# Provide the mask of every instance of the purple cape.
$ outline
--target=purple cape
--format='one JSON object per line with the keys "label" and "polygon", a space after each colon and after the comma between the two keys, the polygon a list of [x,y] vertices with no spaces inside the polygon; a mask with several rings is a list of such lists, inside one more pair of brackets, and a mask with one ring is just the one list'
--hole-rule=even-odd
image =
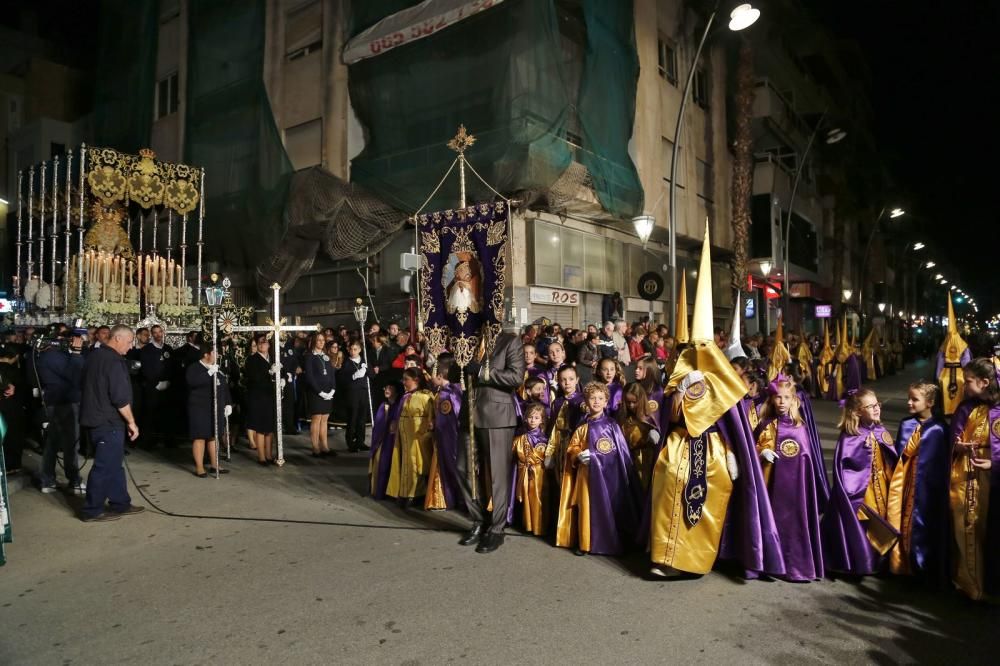
{"label": "purple cape", "polygon": [[844,372],[844,389],[845,393],[853,390],[855,391],[861,388],[863,381],[863,373],[864,365],[856,354],[851,354],[845,362],[841,366],[841,371]]}
{"label": "purple cape", "polygon": [[728,509],[719,552],[719,557],[741,563],[748,577],[754,577],[762,573],[779,577],[784,576],[786,569],[774,516],[745,407],[742,401],[731,408],[716,422],[723,439],[736,458],[739,469],[738,479],[733,482],[733,490]]}
{"label": "purple cape", "polygon": [[[950,540],[949,519],[950,448],[946,423],[934,416],[923,422],[916,464],[915,487],[909,491],[914,493],[911,521],[910,564],[911,570],[939,582],[948,581],[949,570],[948,565]],[[901,454],[919,423],[916,417],[908,417],[901,422],[896,439],[896,451]]]}
{"label": "purple cape", "polygon": [[582,394],[578,391],[568,398],[561,396],[554,400],[547,425],[546,434],[547,438],[551,439],[553,430],[560,411],[565,404],[568,410],[567,421],[569,428],[564,434],[568,437],[578,426],[584,422],[586,415],[582,407],[584,399]]}
{"label": "purple cape", "polygon": [[[451,508],[456,507],[461,499],[461,483],[457,464],[459,449],[459,419],[462,403],[462,390],[459,384],[450,384],[440,389],[435,399],[434,442],[437,449],[437,459],[442,489],[447,506]],[[446,407],[447,412],[442,410],[442,404],[450,404],[450,409]]]}
{"label": "purple cape", "polygon": [[860,426],[858,435],[841,434],[835,449],[834,472],[829,504],[821,522],[825,562],[827,570],[859,575],[875,574],[882,563],[882,559],[870,544],[865,529],[856,515],[868,489],[871,473],[872,451],[865,446],[868,438],[873,432],[890,473],[895,464],[897,456],[894,444],[886,444],[886,439],[893,441],[881,423],[868,428]]}
{"label": "purple cape", "polygon": [[[587,449],[591,451],[587,475],[589,498],[590,528],[590,552],[594,554],[615,555],[623,552],[625,544],[632,542],[638,522],[640,499],[640,485],[634,469],[628,447],[620,427],[611,417],[605,415],[587,421],[588,429]],[[603,450],[597,443],[603,439],[611,441],[611,450]]]}
{"label": "purple cape", "polygon": [[[987,595],[1000,594],[1000,438],[992,426],[1000,416],[1000,405],[992,405],[989,412],[990,428],[990,446],[992,466],[990,477],[990,498],[987,513],[988,519],[985,553],[986,570],[985,577],[985,588]],[[981,402],[969,399],[962,402],[956,410],[951,422],[950,441],[952,445],[959,437],[963,430],[971,412]]]}
{"label": "purple cape", "polygon": [[[808,581],[823,578],[824,568],[819,520],[820,512],[818,498],[820,489],[825,482],[825,475],[818,471],[814,461],[817,444],[805,423],[796,427],[789,417],[780,417],[777,421],[774,446],[777,458],[772,465],[769,495],[786,568],[784,579],[792,581]],[[759,426],[762,433],[772,421]]]}
{"label": "purple cape", "polygon": [[843,366],[835,361],[837,360],[832,360],[824,366],[827,377],[828,384],[827,389],[823,397],[828,400],[835,401],[839,401],[840,397],[837,390],[837,374],[843,371]]}
{"label": "purple cape", "polygon": [[386,490],[390,474],[392,457],[396,438],[396,430],[390,426],[397,424],[404,399],[400,399],[391,405],[382,403],[376,413],[372,429],[370,458],[374,457],[379,452],[378,468],[372,471],[375,476],[372,497],[380,500],[386,498]]}
{"label": "purple cape", "polygon": [[[518,462],[515,458],[512,463],[511,486],[508,504],[507,524],[514,525],[515,510],[519,505],[517,501],[517,468]],[[525,433],[522,426],[515,435],[515,438],[522,434],[526,434],[533,447],[542,444],[546,444],[548,439],[541,428],[529,431]],[[543,502],[545,501],[545,497],[543,493]]]}
{"label": "purple cape", "polygon": [[611,417],[615,417],[621,405],[624,390],[623,386],[616,381],[614,381],[608,385],[609,395],[609,400],[604,412]]}
{"label": "purple cape", "polygon": [[[934,379],[937,380],[945,367],[945,354],[943,351],[939,350],[936,355],[936,361]],[[967,364],[972,360],[971,352],[968,346],[963,352],[959,360],[960,365],[964,367]]]}
{"label": "purple cape", "polygon": [[810,460],[813,465],[817,482],[816,493],[819,512],[821,515],[825,512],[829,499],[830,492],[821,440],[818,433],[810,399],[807,393],[799,388],[798,395],[800,402],[800,414],[809,433],[811,448]]}

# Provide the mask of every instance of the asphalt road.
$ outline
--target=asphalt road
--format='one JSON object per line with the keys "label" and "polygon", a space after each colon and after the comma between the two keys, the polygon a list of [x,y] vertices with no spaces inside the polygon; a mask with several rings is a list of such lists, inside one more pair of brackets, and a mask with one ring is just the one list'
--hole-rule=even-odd
{"label": "asphalt road", "polygon": [[[667,582],[643,580],[644,558],[575,557],[536,538],[512,535],[498,552],[484,556],[456,544],[463,519],[450,513],[406,512],[361,496],[368,459],[353,453],[315,463],[303,438],[290,444],[285,469],[259,469],[244,447],[235,453],[231,473],[220,480],[195,478],[188,470],[187,451],[137,451],[127,459],[139,488],[168,516],[154,510],[106,524],[85,524],[75,519],[70,498],[24,489],[13,496],[16,542],[8,548],[8,564],[0,570],[0,664],[252,664],[275,663],[309,664],[556,663],[879,663],[996,663],[1000,614],[995,607],[973,604],[952,592],[925,589],[910,581],[886,577],[797,584],[745,580],[720,570],[698,579]],[[885,420],[893,429],[904,411],[904,386],[927,366],[878,382]],[[815,409],[828,459],[835,441],[836,405],[820,402]],[[133,502],[149,505],[132,486]]]}

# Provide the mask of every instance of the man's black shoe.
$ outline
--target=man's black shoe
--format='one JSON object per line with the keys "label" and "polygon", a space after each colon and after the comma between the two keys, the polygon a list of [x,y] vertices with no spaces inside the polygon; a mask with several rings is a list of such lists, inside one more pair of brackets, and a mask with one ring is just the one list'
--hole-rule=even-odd
{"label": "man's black shoe", "polygon": [[121,515],[120,514],[107,511],[97,516],[81,515],[81,520],[86,523],[97,522],[106,522],[120,519]]}
{"label": "man's black shoe", "polygon": [[486,533],[480,540],[479,544],[476,549],[476,553],[490,553],[498,549],[504,542],[505,538],[504,534]]}
{"label": "man's black shoe", "polygon": [[108,513],[119,516],[126,515],[132,515],[143,512],[146,508],[143,506],[130,505],[130,506],[120,511],[112,509],[109,509]]}
{"label": "man's black shoe", "polygon": [[469,532],[459,541],[459,545],[466,546],[473,545],[479,543],[483,531],[483,527],[481,523],[474,523]]}

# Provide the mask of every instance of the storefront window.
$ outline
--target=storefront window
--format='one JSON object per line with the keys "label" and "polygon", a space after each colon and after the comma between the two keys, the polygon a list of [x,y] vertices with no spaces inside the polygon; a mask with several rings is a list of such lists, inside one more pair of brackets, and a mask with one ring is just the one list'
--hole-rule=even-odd
{"label": "storefront window", "polygon": [[623,244],[618,241],[564,228],[558,225],[535,221],[533,235],[533,246],[534,284],[599,293],[621,291],[623,287]]}

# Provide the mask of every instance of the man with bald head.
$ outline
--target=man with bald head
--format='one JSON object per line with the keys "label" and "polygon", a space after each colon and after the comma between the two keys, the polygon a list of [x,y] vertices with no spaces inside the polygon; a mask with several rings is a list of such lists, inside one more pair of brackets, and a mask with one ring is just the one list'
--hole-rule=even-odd
{"label": "man with bald head", "polygon": [[131,408],[132,396],[131,384],[124,356],[131,348],[134,336],[131,328],[124,325],[117,325],[110,329],[106,343],[94,348],[87,358],[83,369],[81,385],[80,420],[81,428],[89,438],[94,452],[93,464],[88,478],[85,503],[80,518],[85,522],[102,522],[117,519],[121,516],[141,512],[145,508],[132,505],[123,468],[124,446],[126,434],[133,442],[140,434]]}

